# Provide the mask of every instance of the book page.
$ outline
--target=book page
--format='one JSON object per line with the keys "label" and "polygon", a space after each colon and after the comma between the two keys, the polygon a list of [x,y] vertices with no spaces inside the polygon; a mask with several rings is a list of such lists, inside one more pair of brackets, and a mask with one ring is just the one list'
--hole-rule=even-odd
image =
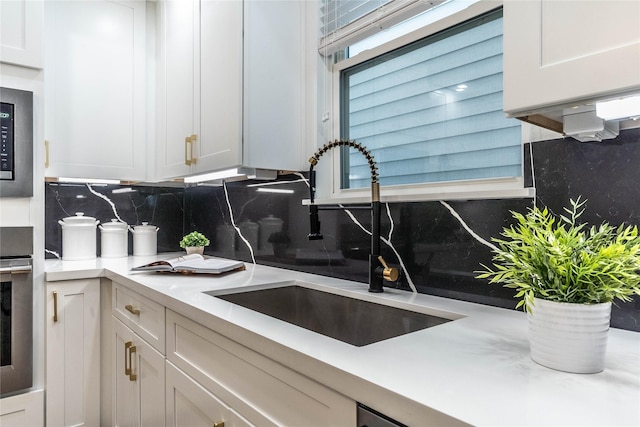
{"label": "book page", "polygon": [[202,255],[198,254],[190,254],[167,260],[167,263],[175,268],[189,263],[197,262],[201,262],[205,259]]}
{"label": "book page", "polygon": [[244,263],[240,261],[222,259],[206,258],[208,259],[195,260],[189,260],[182,262],[174,268],[177,271],[190,271],[196,273],[220,273],[240,268],[244,266]]}
{"label": "book page", "polygon": [[204,260],[203,256],[199,254],[191,254],[174,258],[167,260],[162,260],[156,261],[140,266],[132,268],[132,270],[137,271],[147,270],[156,271],[171,271],[186,262],[196,262]]}

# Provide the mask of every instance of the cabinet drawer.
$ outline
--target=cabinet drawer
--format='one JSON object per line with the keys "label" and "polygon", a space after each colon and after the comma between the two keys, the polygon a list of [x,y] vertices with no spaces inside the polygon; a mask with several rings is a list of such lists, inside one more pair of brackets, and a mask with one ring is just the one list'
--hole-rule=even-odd
{"label": "cabinet drawer", "polygon": [[167,310],[167,359],[198,382],[227,405],[255,425],[302,426],[350,426],[356,424],[356,403],[344,396],[268,358],[174,312]]}
{"label": "cabinet drawer", "polygon": [[253,425],[223,403],[215,396],[198,384],[169,362],[166,362],[166,412],[167,427],[198,426],[216,426],[223,422],[225,427],[252,427]]}
{"label": "cabinet drawer", "polygon": [[147,298],[132,291],[114,282],[113,285],[112,305],[113,315],[120,320],[132,330],[144,339],[163,355],[165,354],[165,310],[163,306],[152,301]]}

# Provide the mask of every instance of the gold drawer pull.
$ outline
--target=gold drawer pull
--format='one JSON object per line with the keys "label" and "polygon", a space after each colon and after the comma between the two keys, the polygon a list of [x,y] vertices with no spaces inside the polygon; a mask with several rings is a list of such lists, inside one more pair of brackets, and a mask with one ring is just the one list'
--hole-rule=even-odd
{"label": "gold drawer pull", "polygon": [[57,291],[54,291],[52,292],[53,296],[53,322],[57,322],[58,320],[58,311],[57,306],[58,304]]}
{"label": "gold drawer pull", "polygon": [[190,149],[191,141],[190,137],[185,137],[185,148],[184,159],[185,165],[191,165],[191,157],[190,159],[191,151]]}
{"label": "gold drawer pull", "polygon": [[195,157],[194,156],[193,152],[194,148],[194,144],[197,139],[197,135],[196,134],[192,134],[189,138],[190,144],[190,164],[196,164],[197,162],[197,158]]}
{"label": "gold drawer pull", "polygon": [[224,427],[225,424],[224,421],[216,421],[218,422],[214,422],[213,427]]}
{"label": "gold drawer pull", "polygon": [[129,366],[130,370],[129,377],[130,381],[136,381],[137,379],[137,375],[133,372],[132,363],[132,354],[137,352],[136,351],[136,346],[131,346],[129,349]]}
{"label": "gold drawer pull", "polygon": [[47,140],[44,141],[45,147],[45,168],[48,168],[50,163],[49,160],[49,141]]}
{"label": "gold drawer pull", "polygon": [[135,315],[140,315],[140,309],[132,307],[134,306],[130,304],[127,305],[125,305],[125,309],[131,313]]}
{"label": "gold drawer pull", "polygon": [[128,351],[130,347],[134,344],[130,341],[129,341],[125,343],[125,348],[124,346],[125,351],[124,360],[125,371],[125,375],[129,376],[131,372],[130,363],[130,359],[128,356]]}

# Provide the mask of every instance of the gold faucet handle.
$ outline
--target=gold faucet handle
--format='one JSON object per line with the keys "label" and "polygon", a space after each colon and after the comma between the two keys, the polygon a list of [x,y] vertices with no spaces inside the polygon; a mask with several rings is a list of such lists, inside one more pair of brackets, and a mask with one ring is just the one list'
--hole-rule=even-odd
{"label": "gold faucet handle", "polygon": [[378,256],[378,259],[383,267],[383,279],[387,281],[395,282],[399,277],[399,270],[396,268],[389,267],[385,261],[382,256]]}

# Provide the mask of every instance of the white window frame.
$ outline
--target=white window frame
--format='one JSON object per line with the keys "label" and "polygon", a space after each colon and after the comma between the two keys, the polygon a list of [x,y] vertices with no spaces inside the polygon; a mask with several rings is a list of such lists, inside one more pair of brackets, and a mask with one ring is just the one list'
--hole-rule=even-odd
{"label": "white window frame", "polygon": [[[535,188],[524,188],[524,174],[520,177],[453,181],[403,185],[380,186],[381,201],[385,202],[445,200],[535,197]],[[326,89],[330,95],[330,110],[326,141],[340,139],[340,71],[446,29],[493,10],[502,5],[502,1],[487,1],[483,0],[444,18],[372,49],[361,52],[332,66],[331,79],[326,83],[331,86]],[[315,168],[317,175],[316,197],[315,204],[354,203],[366,203],[371,200],[370,188],[341,189],[341,173],[340,150],[334,149],[325,154]],[[524,126],[522,141],[526,138]]]}

